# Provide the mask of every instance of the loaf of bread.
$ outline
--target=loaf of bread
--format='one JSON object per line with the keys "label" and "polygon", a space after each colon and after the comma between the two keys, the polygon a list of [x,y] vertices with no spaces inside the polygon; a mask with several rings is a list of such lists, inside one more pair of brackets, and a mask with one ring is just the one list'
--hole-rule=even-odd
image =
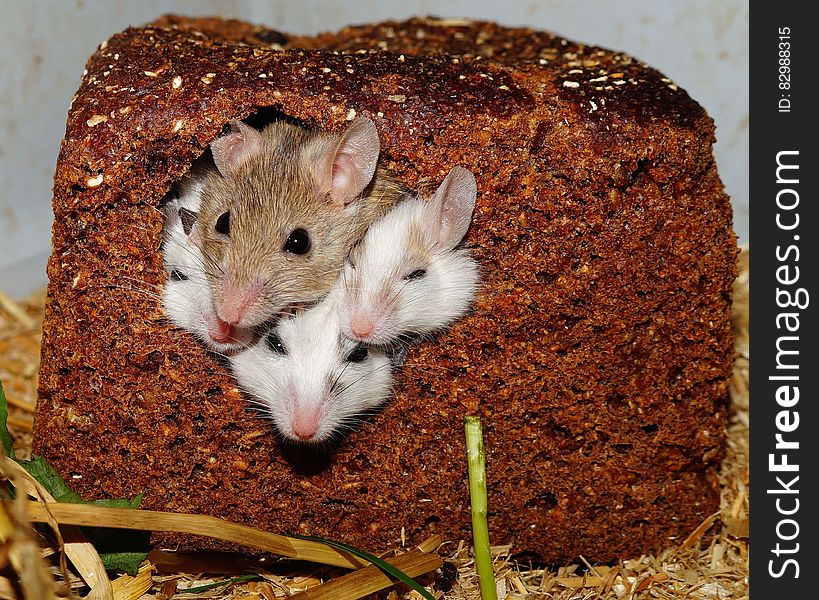
{"label": "loaf of bread", "polygon": [[[115,35],[92,56],[69,113],[55,177],[53,239],[35,428],[35,453],[44,455],[85,498],[144,495],[143,508],[211,514],[275,531],[318,534],[376,551],[437,532],[449,540],[471,540],[462,418],[473,413],[483,418],[487,459],[491,541],[545,561],[560,562],[581,555],[594,562],[654,551],[692,530],[718,506],[717,470],[725,441],[727,382],[732,363],[731,294],[736,252],[731,209],[713,159],[714,123],[700,106],[660,72],[624,54],[567,41],[552,34],[482,22],[421,19],[362,26],[313,37],[297,37],[236,21],[171,17]],[[278,443],[268,422],[252,413],[224,366],[164,318],[157,293],[166,280],[160,250],[162,216],[156,204],[231,119],[242,119],[266,109],[278,110],[309,125],[336,130],[358,114],[374,120],[382,141],[381,163],[409,188],[432,190],[455,164],[475,172],[480,193],[466,244],[480,263],[483,284],[472,312],[439,337],[411,348],[390,403],[330,451]],[[160,543],[212,548],[205,539],[162,535]]]}

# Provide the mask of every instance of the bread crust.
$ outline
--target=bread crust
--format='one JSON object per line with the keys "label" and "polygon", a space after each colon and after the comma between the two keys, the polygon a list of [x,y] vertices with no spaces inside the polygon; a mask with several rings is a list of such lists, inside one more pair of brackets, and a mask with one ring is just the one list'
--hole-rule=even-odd
{"label": "bread crust", "polygon": [[[551,34],[484,23],[418,19],[350,28],[312,38],[291,36],[241,22],[168,16],[151,25],[118,33],[91,57],[70,111],[55,174],[53,231],[34,445],[85,498],[144,495],[143,508],[206,513],[272,530],[324,535],[375,551],[436,532],[451,540],[471,539],[462,419],[467,413],[483,416],[487,454],[491,540],[557,563],[582,555],[595,562],[653,551],[690,532],[719,505],[717,469],[724,450],[728,380],[733,356],[730,311],[736,252],[730,201],[724,193],[712,154],[713,122],[699,105],[661,73],[626,55],[561,39]],[[163,218],[155,205],[231,119],[244,119],[265,106],[310,124],[335,129],[357,114],[373,118],[381,137],[383,166],[405,185],[429,192],[455,164],[472,169],[478,180],[478,202],[465,243],[481,265],[483,285],[472,312],[443,335],[410,349],[393,401],[328,454],[277,443],[269,424],[251,413],[226,370],[187,334],[168,325],[154,291],[166,280],[159,248]],[[209,549],[214,542],[163,534],[156,542]]]}

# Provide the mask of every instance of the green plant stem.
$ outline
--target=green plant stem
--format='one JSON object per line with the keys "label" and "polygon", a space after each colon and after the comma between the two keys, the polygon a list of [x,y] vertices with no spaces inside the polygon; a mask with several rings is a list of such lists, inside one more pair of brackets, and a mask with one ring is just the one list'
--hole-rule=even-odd
{"label": "green plant stem", "polygon": [[480,417],[476,416],[467,416],[464,421],[465,425],[472,523],[474,556],[482,600],[497,600],[497,594],[490,548],[487,518],[487,496],[485,458]]}

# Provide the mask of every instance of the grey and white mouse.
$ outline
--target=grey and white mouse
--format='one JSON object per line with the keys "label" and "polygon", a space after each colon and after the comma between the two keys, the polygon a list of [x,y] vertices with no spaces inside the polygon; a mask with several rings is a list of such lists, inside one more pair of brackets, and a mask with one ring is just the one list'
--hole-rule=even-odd
{"label": "grey and white mouse", "polygon": [[449,173],[431,198],[414,197],[406,199],[393,208],[382,218],[371,225],[362,241],[352,251],[341,278],[342,330],[351,339],[375,345],[389,345],[406,336],[423,336],[445,328],[468,311],[478,286],[479,274],[477,264],[465,249],[457,248],[469,228],[477,193],[475,178],[470,171],[456,166]]}
{"label": "grey and white mouse", "polygon": [[335,287],[326,298],[308,310],[283,318],[256,343],[246,350],[229,357],[231,366],[241,389],[251,395],[264,414],[270,417],[277,431],[285,438],[292,441],[314,443],[325,442],[353,428],[362,416],[380,406],[389,398],[393,381],[390,360],[384,351],[349,339],[341,333],[337,293]]}

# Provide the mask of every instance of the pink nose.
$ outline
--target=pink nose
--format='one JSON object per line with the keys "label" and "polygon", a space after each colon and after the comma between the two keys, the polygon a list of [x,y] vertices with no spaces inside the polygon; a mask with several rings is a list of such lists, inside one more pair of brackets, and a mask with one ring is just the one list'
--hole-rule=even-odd
{"label": "pink nose", "polygon": [[351,321],[350,326],[351,332],[353,337],[359,340],[365,340],[374,332],[374,323],[370,320],[360,316],[356,316]]}
{"label": "pink nose", "polygon": [[307,441],[313,439],[318,431],[319,425],[319,408],[298,411],[294,416],[292,423],[292,431],[300,440]]}
{"label": "pink nose", "polygon": [[227,323],[234,326],[240,325],[248,312],[260,299],[263,286],[262,281],[256,280],[246,287],[237,286],[229,280],[223,278],[222,285],[221,301],[217,307],[220,318]]}

